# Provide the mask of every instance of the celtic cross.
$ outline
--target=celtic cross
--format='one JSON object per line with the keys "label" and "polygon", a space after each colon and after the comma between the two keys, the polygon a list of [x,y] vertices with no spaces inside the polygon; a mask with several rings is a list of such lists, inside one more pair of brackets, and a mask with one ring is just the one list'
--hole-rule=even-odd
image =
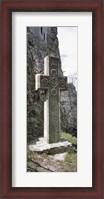
{"label": "celtic cross", "polygon": [[67,90],[67,77],[62,76],[59,76],[59,59],[54,57],[52,57],[46,56],[44,60],[44,74],[36,74],[36,91],[37,89],[41,90],[45,90],[47,92],[47,96],[44,102],[44,137],[47,143],[56,143],[60,141],[60,91],[63,90]]}

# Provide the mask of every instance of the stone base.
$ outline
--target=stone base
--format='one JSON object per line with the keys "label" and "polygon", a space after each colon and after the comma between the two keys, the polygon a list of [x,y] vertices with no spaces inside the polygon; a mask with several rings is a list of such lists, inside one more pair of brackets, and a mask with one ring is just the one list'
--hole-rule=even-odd
{"label": "stone base", "polygon": [[34,152],[42,153],[44,152],[48,154],[56,154],[60,153],[69,152],[72,150],[72,144],[67,141],[61,141],[57,143],[48,144],[44,139],[45,138],[39,138],[39,141],[35,142],[35,141],[28,145],[28,149],[31,151],[36,151]]}

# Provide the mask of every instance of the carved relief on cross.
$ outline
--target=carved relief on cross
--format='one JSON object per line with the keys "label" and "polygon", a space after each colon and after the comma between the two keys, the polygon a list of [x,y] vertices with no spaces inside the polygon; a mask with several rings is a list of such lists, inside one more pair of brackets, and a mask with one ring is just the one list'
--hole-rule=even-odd
{"label": "carved relief on cross", "polygon": [[60,91],[65,90],[67,90],[67,77],[62,76],[61,78],[59,75],[59,59],[54,57],[51,57],[47,56],[44,60],[44,74],[36,74],[36,89],[43,90],[47,91],[47,97],[45,101],[44,102],[44,136],[45,140],[49,143],[54,143],[59,142],[60,138]]}

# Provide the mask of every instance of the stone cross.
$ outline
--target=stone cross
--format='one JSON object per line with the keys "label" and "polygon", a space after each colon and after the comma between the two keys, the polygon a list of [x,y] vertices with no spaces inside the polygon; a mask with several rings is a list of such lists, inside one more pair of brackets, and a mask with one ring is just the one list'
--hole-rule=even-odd
{"label": "stone cross", "polygon": [[44,102],[44,137],[47,143],[56,143],[60,141],[60,91],[62,90],[66,90],[67,88],[67,77],[62,76],[59,76],[59,59],[54,57],[52,57],[47,56],[44,60],[44,74],[36,74],[36,89],[43,90],[46,92],[46,98]]}

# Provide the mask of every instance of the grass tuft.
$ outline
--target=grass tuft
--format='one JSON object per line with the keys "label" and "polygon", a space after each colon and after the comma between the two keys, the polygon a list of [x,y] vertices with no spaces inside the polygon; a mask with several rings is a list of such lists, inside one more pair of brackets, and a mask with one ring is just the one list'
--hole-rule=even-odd
{"label": "grass tuft", "polygon": [[61,137],[66,140],[70,142],[75,145],[77,145],[77,138],[73,136],[69,133],[67,133],[63,131],[61,131]]}

